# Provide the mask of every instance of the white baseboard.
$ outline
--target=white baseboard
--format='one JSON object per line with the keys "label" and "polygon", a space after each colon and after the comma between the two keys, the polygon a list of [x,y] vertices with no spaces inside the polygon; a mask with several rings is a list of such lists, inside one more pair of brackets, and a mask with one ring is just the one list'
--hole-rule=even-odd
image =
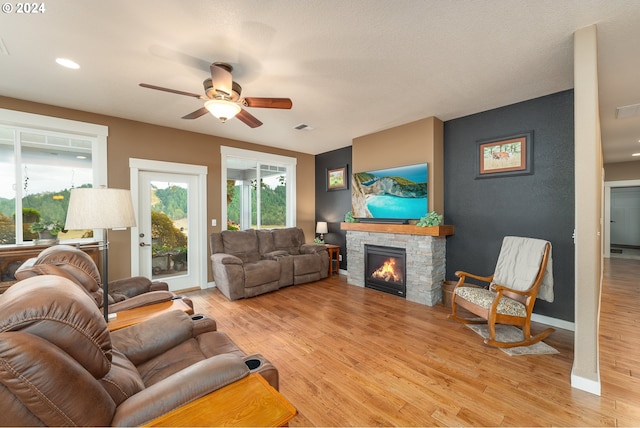
{"label": "white baseboard", "polygon": [[598,396],[602,395],[601,394],[601,387],[600,380],[594,380],[579,376],[571,372],[571,387],[582,390]]}
{"label": "white baseboard", "polygon": [[546,316],[533,313],[531,317],[532,321],[548,325],[554,327],[563,329],[571,331],[575,331],[575,323]]}
{"label": "white baseboard", "polygon": [[215,282],[214,281],[206,283],[204,287],[202,288],[204,289],[215,288],[216,286]]}

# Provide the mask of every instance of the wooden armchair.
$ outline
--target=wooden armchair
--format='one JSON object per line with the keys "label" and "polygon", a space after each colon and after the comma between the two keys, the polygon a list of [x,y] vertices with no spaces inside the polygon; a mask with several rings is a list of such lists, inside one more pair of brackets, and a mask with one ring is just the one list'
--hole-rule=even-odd
{"label": "wooden armchair", "polygon": [[[536,298],[553,302],[553,286],[551,252],[551,244],[545,240],[508,236],[504,239],[494,274],[489,276],[481,276],[459,271],[455,273],[459,280],[452,294],[452,312],[448,318],[467,324],[488,324],[490,337],[485,340],[485,344],[502,348],[530,345],[547,338],[555,329],[549,328],[534,336],[531,335],[530,326],[532,312]],[[495,324],[506,324],[521,327],[523,332],[523,340],[516,342],[504,342],[496,340]],[[479,318],[463,318],[458,315],[458,307],[464,308]],[[490,284],[487,289],[473,284],[465,284],[467,277]]]}

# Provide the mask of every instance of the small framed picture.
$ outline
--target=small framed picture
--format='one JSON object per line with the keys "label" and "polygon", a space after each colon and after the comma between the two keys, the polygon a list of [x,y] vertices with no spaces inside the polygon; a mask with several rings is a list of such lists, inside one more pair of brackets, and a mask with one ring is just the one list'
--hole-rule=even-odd
{"label": "small framed picture", "polygon": [[348,177],[347,166],[336,167],[338,168],[327,169],[327,191],[340,190],[348,189]]}
{"label": "small framed picture", "polygon": [[495,139],[476,141],[476,154],[477,164],[476,178],[484,178],[533,174],[533,131]]}

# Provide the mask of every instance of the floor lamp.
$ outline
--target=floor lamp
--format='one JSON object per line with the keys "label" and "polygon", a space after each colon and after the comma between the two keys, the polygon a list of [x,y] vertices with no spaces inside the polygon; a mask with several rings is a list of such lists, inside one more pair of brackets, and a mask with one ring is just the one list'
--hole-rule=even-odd
{"label": "floor lamp", "polygon": [[102,277],[103,299],[103,310],[104,318],[108,323],[108,229],[134,227],[136,223],[130,191],[126,189],[116,189],[102,187],[98,188],[79,188],[71,190],[65,226],[66,230],[103,229],[103,240],[99,247],[103,253],[103,268]]}

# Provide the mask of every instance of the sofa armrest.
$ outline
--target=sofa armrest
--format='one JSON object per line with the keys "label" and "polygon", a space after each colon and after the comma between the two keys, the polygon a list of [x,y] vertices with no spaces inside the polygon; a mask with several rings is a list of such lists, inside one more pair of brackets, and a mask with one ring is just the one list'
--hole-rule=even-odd
{"label": "sofa armrest", "polygon": [[191,316],[193,323],[193,336],[196,337],[200,335],[208,332],[217,331],[217,325],[216,321],[212,318],[204,314],[195,314]]}
{"label": "sofa armrest", "polygon": [[224,253],[216,253],[211,256],[212,263],[218,263],[226,265],[233,264],[238,265],[242,265],[244,261],[238,257],[230,254]]}
{"label": "sofa armrest", "polygon": [[111,332],[112,345],[121,352],[135,365],[141,364],[163,353],[185,341],[193,337],[193,323],[191,316],[179,310],[175,310],[161,314],[140,323]]}
{"label": "sofa armrest", "polygon": [[112,426],[140,426],[152,420],[176,409],[186,404],[245,377],[249,374],[249,370],[241,357],[233,354],[221,354],[199,362],[166,378],[134,395],[118,406],[112,422]]}
{"label": "sofa armrest", "polygon": [[300,246],[300,250],[301,254],[310,254],[326,252],[327,250],[326,246],[323,244],[314,244],[308,243],[310,244],[303,244]]}
{"label": "sofa armrest", "polygon": [[109,312],[112,313],[148,305],[169,301],[175,298],[175,296],[172,292],[166,291],[154,291],[145,293],[123,300],[112,303],[110,301],[108,308]]}
{"label": "sofa armrest", "polygon": [[264,254],[262,255],[262,259],[273,260],[277,260],[281,257],[287,256],[291,255],[286,251],[282,250],[275,250],[277,251],[272,251]]}
{"label": "sofa armrest", "polygon": [[136,296],[148,292],[152,283],[150,279],[142,276],[134,276],[136,277],[125,278],[109,282],[109,293],[115,293],[124,295],[128,297]]}
{"label": "sofa armrest", "polygon": [[154,281],[150,284],[149,289],[149,291],[168,291],[169,287],[168,283],[161,281]]}

